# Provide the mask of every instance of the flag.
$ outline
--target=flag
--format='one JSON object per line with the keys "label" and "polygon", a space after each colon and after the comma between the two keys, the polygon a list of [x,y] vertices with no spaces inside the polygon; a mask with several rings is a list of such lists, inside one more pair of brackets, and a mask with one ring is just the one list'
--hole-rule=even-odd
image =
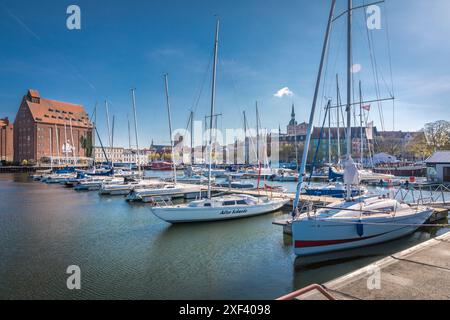
{"label": "flag", "polygon": [[370,111],[371,107],[371,105],[369,104],[367,105],[363,105],[362,108],[363,110]]}

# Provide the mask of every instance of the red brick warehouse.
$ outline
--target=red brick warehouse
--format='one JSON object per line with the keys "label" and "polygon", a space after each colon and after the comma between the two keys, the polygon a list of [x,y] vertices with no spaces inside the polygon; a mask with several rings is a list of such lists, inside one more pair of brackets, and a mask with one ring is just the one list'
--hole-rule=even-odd
{"label": "red brick warehouse", "polygon": [[92,145],[92,132],[93,126],[83,106],[75,104],[42,98],[37,90],[30,89],[23,98],[15,119],[14,126],[14,161],[21,162],[25,160],[29,162],[49,162],[50,158],[54,162],[65,163],[72,162],[76,159],[82,159],[90,156],[87,146],[81,142],[89,141]]}
{"label": "red brick warehouse", "polygon": [[8,118],[3,118],[5,119],[0,119],[0,162],[12,162],[14,153],[13,150],[13,125]]}

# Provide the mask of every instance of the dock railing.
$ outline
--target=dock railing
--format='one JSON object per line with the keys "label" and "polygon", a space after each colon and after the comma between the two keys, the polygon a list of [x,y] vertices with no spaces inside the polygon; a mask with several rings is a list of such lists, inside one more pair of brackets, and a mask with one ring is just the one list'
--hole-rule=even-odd
{"label": "dock railing", "polygon": [[[406,188],[402,187],[397,190],[394,196],[394,198],[406,203],[418,205],[442,205],[446,206],[450,205],[450,200],[446,199],[446,194],[450,193],[450,188],[444,185],[430,185],[425,187],[421,186],[418,188]],[[450,194],[448,196],[450,199]]]}
{"label": "dock railing", "polygon": [[323,296],[329,300],[336,300],[324,287],[318,284],[313,284],[304,288],[281,297],[276,299],[276,300],[281,301],[287,301],[297,299],[301,296],[312,291],[316,290],[320,292]]}

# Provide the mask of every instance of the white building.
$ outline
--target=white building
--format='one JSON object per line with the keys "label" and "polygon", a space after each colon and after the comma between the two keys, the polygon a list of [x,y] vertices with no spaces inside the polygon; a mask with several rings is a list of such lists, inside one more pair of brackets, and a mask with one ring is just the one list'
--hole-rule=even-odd
{"label": "white building", "polygon": [[146,149],[140,150],[139,154],[139,158],[135,149],[125,149],[123,153],[123,161],[121,162],[127,163],[131,163],[143,165],[147,165],[149,162],[149,150]]}
{"label": "white building", "polygon": [[[115,163],[123,163],[124,161],[124,148],[120,147],[112,147],[114,148],[106,147],[103,148],[99,147],[94,147],[94,153],[93,151],[95,163],[96,162],[98,163],[103,162],[107,162],[107,161]],[[107,154],[106,155],[108,159],[105,158],[105,153]]]}
{"label": "white building", "polygon": [[440,183],[450,183],[450,151],[440,151],[435,153],[429,158],[425,162],[427,166],[427,177],[429,181]]}

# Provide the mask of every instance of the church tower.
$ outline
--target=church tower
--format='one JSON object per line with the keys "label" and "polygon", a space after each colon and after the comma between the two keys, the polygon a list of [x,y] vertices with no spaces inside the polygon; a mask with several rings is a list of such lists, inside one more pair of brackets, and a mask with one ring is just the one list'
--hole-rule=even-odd
{"label": "church tower", "polygon": [[293,103],[292,105],[291,120],[290,119],[289,126],[293,126],[297,125],[297,123],[295,117],[295,107]]}

